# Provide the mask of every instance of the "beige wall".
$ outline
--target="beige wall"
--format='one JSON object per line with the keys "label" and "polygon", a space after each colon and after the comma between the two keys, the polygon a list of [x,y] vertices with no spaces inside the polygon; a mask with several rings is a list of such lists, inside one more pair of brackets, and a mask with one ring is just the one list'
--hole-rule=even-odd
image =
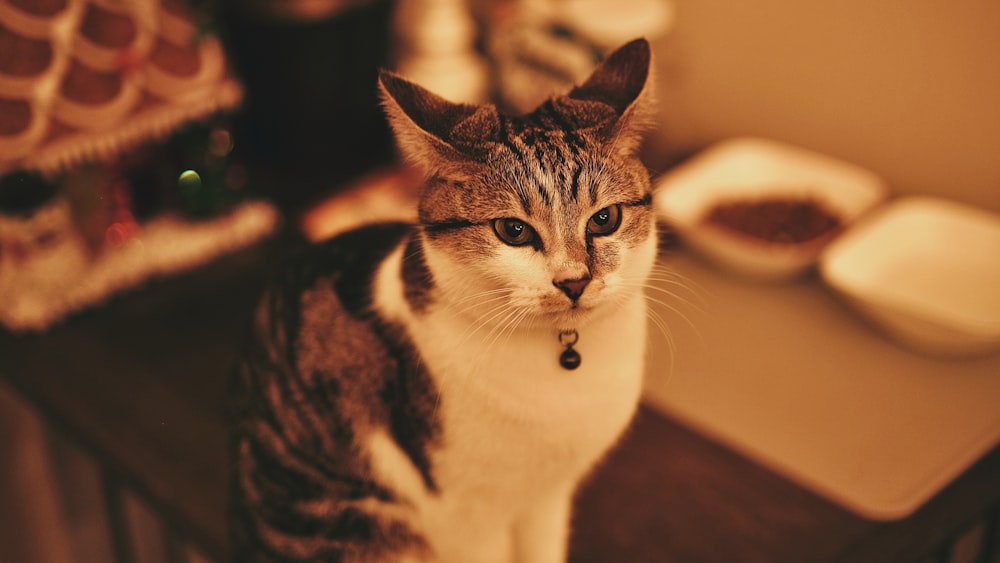
{"label": "beige wall", "polygon": [[865,165],[886,177],[897,193],[923,193],[941,195],[1000,211],[1000,0],[676,0],[676,19],[671,33],[657,44],[663,143],[669,148],[688,148],[733,135],[761,135],[790,142]]}

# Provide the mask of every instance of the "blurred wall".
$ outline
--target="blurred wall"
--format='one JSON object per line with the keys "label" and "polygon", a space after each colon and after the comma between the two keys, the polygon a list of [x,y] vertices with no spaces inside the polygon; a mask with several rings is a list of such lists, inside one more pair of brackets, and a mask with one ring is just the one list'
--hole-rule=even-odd
{"label": "blurred wall", "polygon": [[896,192],[941,195],[1000,211],[1000,0],[851,0],[829,1],[773,0],[676,0],[676,18],[670,35],[657,42],[659,99],[662,121],[659,142],[673,150],[693,149],[712,141],[736,135],[761,135],[794,143],[867,166],[887,178]]}

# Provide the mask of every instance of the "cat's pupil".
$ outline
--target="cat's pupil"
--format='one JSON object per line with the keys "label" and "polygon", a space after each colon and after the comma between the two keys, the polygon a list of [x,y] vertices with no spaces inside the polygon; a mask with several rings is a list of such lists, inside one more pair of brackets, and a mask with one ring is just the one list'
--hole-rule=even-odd
{"label": "cat's pupil", "polygon": [[607,225],[610,219],[610,211],[606,208],[600,211],[594,215],[594,222],[601,226]]}
{"label": "cat's pupil", "polygon": [[504,228],[507,234],[510,238],[515,239],[519,238],[522,234],[525,226],[522,224],[511,221],[505,222]]}

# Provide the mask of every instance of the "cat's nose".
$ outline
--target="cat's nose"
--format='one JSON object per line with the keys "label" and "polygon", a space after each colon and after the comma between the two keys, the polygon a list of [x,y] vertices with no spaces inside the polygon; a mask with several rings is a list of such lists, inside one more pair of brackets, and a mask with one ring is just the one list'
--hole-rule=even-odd
{"label": "cat's nose", "polygon": [[580,298],[586,287],[589,283],[591,279],[589,275],[580,278],[560,280],[554,280],[553,284],[565,293],[571,300],[576,301]]}

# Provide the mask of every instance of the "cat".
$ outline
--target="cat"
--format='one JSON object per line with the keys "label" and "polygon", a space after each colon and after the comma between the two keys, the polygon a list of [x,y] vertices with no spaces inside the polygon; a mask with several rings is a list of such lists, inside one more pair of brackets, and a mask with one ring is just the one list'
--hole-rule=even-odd
{"label": "cat", "polygon": [[621,436],[636,411],[644,368],[646,309],[643,287],[653,267],[657,242],[650,175],[636,154],[650,119],[650,46],[640,38],[610,53],[583,84],[521,116],[504,116],[492,105],[453,104],[387,70],[380,73],[379,88],[401,155],[425,174],[416,224],[369,224],[312,246],[284,268],[259,305],[230,388],[232,553],[235,561],[305,561],[481,563],[554,563],[566,561],[573,496],[581,481]]}

